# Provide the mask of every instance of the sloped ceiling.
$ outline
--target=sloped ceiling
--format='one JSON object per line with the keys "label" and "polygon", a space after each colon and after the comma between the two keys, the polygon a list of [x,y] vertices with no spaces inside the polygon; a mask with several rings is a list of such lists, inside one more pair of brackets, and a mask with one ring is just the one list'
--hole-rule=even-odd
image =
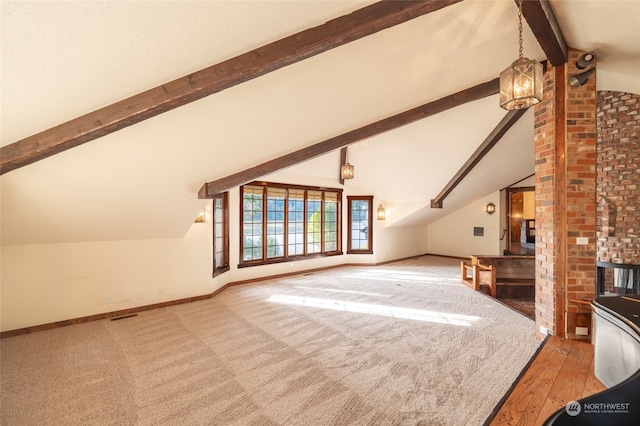
{"label": "sloped ceiling", "polygon": [[[205,202],[196,198],[202,183],[212,181],[477,84],[493,79],[517,57],[517,7],[512,0],[468,0],[321,54],[27,166],[2,175],[2,244],[16,244],[182,237]],[[358,1],[253,1],[1,2],[2,146],[96,109],[370,4]],[[393,219],[396,226],[424,224],[533,173],[533,116],[529,110],[444,203],[444,209],[430,209],[429,204],[504,115],[494,95],[349,146],[349,159],[356,167],[356,178],[346,184],[396,205],[403,215]],[[640,92],[637,71],[640,67],[640,1],[551,1],[570,47],[596,50],[598,57],[598,88]],[[337,179],[338,151],[286,169],[290,173]],[[524,55],[542,60],[545,56],[525,23]]]}

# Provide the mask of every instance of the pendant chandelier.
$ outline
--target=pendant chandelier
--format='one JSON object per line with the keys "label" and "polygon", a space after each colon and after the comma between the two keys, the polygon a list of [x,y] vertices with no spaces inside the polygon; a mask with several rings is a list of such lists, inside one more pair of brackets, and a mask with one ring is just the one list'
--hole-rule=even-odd
{"label": "pendant chandelier", "polygon": [[519,58],[500,74],[500,106],[507,110],[515,110],[528,108],[542,100],[542,94],[543,74],[542,65],[535,60],[526,59],[523,55],[522,18],[522,0],[519,3],[518,17],[519,21]]}

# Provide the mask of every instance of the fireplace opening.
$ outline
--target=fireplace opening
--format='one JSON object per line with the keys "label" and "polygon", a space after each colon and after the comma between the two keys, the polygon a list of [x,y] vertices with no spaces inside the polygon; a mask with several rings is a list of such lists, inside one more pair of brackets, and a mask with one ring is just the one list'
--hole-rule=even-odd
{"label": "fireplace opening", "polygon": [[596,288],[598,297],[605,296],[640,295],[640,265],[611,263],[607,262],[597,262]]}

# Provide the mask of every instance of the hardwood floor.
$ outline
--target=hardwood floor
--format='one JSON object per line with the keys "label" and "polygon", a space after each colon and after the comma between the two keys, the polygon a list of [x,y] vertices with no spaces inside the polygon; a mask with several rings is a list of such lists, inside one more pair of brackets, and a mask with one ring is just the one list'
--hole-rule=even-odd
{"label": "hardwood floor", "polygon": [[535,320],[535,300],[517,299],[496,299],[499,301],[508,306],[512,309],[524,315],[533,320]]}
{"label": "hardwood floor", "polygon": [[[570,340],[551,335],[494,418],[488,425],[493,426],[502,425],[539,426],[551,415],[570,401],[580,399],[607,389],[594,375],[593,363],[594,351],[593,345],[584,341]],[[534,300],[512,299],[496,299],[533,320],[535,316],[535,304]]]}
{"label": "hardwood floor", "polygon": [[526,245],[512,244],[510,250],[510,254],[515,255],[535,255],[535,248],[530,245]]}
{"label": "hardwood floor", "polygon": [[606,389],[604,385],[593,375],[593,347],[590,343],[576,340],[566,340],[552,335],[548,340],[496,415],[490,425],[530,425],[535,426],[540,425],[553,413],[564,406],[570,401],[586,397]]}

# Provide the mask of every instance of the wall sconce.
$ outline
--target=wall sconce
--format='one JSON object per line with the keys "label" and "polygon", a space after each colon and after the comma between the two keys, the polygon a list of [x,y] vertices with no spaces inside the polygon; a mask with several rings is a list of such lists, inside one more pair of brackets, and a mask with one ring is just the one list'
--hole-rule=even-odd
{"label": "wall sconce", "polygon": [[377,210],[377,219],[380,220],[385,220],[386,218],[386,211],[382,205],[383,204],[380,204]]}
{"label": "wall sconce", "polygon": [[486,205],[485,209],[486,213],[490,215],[494,214],[496,210],[496,207],[494,203],[490,202]]}
{"label": "wall sconce", "polygon": [[204,223],[205,221],[205,211],[203,208],[198,214],[194,222],[195,223]]}
{"label": "wall sconce", "polygon": [[345,179],[350,179],[354,178],[354,166],[350,164],[347,162],[341,166],[341,178],[347,180]]}
{"label": "wall sconce", "polygon": [[353,179],[354,177],[354,166],[349,163],[348,160],[348,151],[345,147],[345,162],[341,167],[340,171],[341,179],[345,180],[348,179]]}

